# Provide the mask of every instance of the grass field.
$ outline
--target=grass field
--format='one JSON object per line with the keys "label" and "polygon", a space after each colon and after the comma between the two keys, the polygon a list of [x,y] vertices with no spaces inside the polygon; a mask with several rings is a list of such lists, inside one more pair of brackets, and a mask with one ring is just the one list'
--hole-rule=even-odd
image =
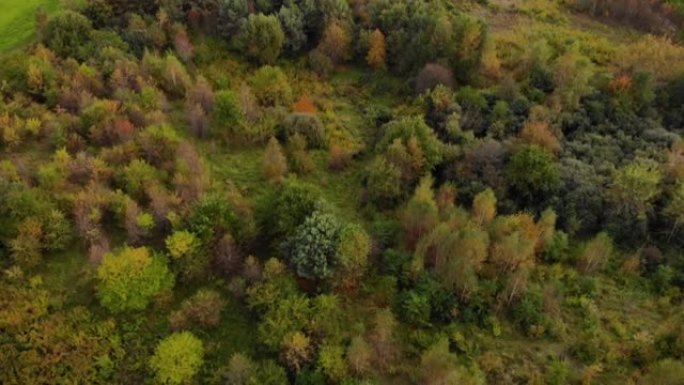
{"label": "grass field", "polygon": [[59,7],[60,0],[2,0],[2,12],[0,12],[0,54],[12,49],[32,38],[35,34],[35,14],[37,9],[42,6],[49,12],[53,12]]}

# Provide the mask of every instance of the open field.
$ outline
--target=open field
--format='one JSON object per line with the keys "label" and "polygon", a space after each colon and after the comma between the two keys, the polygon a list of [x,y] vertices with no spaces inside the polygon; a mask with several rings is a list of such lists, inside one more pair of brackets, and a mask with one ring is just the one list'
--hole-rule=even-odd
{"label": "open field", "polygon": [[59,0],[4,0],[0,17],[0,53],[3,53],[15,47],[31,38],[35,33],[35,14],[37,9],[42,6],[49,12],[55,11],[59,5]]}

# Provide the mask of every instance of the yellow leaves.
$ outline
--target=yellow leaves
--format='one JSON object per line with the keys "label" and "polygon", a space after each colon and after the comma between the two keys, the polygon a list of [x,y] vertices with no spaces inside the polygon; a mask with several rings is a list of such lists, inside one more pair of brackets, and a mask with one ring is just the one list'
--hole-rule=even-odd
{"label": "yellow leaves", "polygon": [[520,138],[523,143],[530,144],[535,144],[545,149],[552,154],[557,154],[561,147],[559,140],[552,131],[549,124],[545,121],[527,121],[525,124],[520,134]]}
{"label": "yellow leaves", "polygon": [[310,338],[301,332],[297,331],[286,336],[283,341],[282,352],[283,357],[289,366],[297,372],[301,369],[303,365],[311,359],[312,347]]}
{"label": "yellow leaves", "polygon": [[386,65],[386,43],[384,34],[378,29],[375,29],[372,33],[370,37],[369,45],[369,49],[366,58],[366,60],[369,66],[376,70],[381,70],[385,69]]}
{"label": "yellow leaves", "polygon": [[106,281],[116,281],[129,276],[139,274],[153,262],[148,249],[144,247],[138,248],[131,248],[127,247],[120,252],[118,256],[111,253],[105,255],[103,264],[98,268],[97,275],[99,279]]}
{"label": "yellow leaves", "polygon": [[646,35],[640,39],[621,47],[613,59],[613,64],[617,67],[618,71],[623,72],[647,71],[652,73],[658,81],[666,81],[684,72],[684,47],[676,44],[666,37],[660,37],[652,35]]}

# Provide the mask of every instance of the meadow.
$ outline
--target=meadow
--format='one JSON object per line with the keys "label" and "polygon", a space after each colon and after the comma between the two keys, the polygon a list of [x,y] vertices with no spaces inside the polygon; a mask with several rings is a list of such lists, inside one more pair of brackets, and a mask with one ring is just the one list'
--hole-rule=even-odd
{"label": "meadow", "polygon": [[0,54],[10,50],[31,39],[35,34],[35,15],[37,10],[42,7],[50,13],[56,11],[59,6],[59,0],[2,0],[2,13],[0,13]]}

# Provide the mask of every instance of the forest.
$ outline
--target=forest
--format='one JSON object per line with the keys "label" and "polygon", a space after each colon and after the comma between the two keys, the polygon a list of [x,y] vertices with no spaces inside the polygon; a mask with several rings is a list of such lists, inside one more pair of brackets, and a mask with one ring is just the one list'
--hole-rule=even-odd
{"label": "forest", "polygon": [[0,19],[0,384],[289,385],[684,385],[684,66],[684,1],[676,0],[7,0]]}

